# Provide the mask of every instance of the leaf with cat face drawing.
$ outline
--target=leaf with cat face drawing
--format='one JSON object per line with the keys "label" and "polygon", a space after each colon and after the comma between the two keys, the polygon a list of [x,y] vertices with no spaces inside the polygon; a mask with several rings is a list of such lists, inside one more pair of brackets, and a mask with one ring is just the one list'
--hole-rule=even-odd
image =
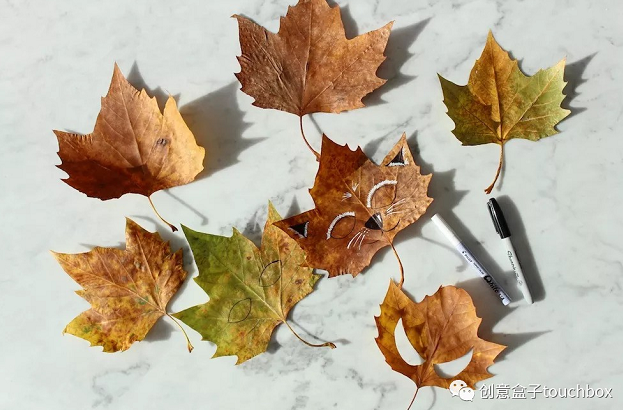
{"label": "leaf with cat face drawing", "polygon": [[359,146],[354,150],[350,150],[347,145],[342,146],[336,143],[323,134],[322,137],[322,157],[315,179],[314,185],[310,190],[310,194],[314,200],[322,202],[323,199],[333,197],[326,192],[336,193],[342,196],[343,192],[343,179],[349,176],[363,165],[368,159]]}
{"label": "leaf with cat face drawing", "polygon": [[[391,246],[396,234],[422,216],[432,201],[427,195],[428,186],[432,175],[421,175],[419,167],[415,163],[404,135],[379,166],[367,159],[361,150],[351,151],[348,147],[337,145],[324,136],[318,175],[314,186],[310,191],[316,208],[276,223],[276,225],[296,240],[306,253],[307,266],[328,270],[330,277],[346,274],[357,275],[368,265],[376,252],[386,246]],[[339,160],[341,152],[346,159],[342,164]]]}
{"label": "leaf with cat face drawing", "polygon": [[346,38],[338,6],[330,7],[326,0],[301,0],[294,6],[290,6],[286,16],[281,18],[279,32],[275,34],[246,18],[238,15],[233,16],[238,20],[241,55],[238,59],[242,70],[236,75],[242,86],[241,90],[255,99],[253,106],[282,110],[302,117],[307,114],[319,112],[334,113],[363,107],[362,98],[387,81],[376,76],[377,69],[385,59],[384,52],[393,22],[381,28],[351,39]]}
{"label": "leaf with cat face drawing", "polygon": [[274,327],[284,322],[295,336],[308,345],[315,347],[327,346],[334,348],[332,343],[313,345],[300,338],[287,322],[288,313],[299,301],[312,292],[315,284],[321,276],[313,273],[312,269],[302,266],[304,262],[304,253],[296,243],[273,225],[280,217],[270,202],[267,218],[260,249],[234,228],[231,238],[197,232],[183,226],[184,232],[189,243],[199,270],[199,276],[194,280],[211,297],[207,303],[189,308],[173,315],[204,336],[203,340],[211,341],[218,346],[213,357],[237,355],[237,364],[242,363],[267,350]]}
{"label": "leaf with cat face drawing", "polygon": [[466,86],[459,86],[439,76],[449,117],[455,122],[455,128],[452,132],[463,145],[477,145],[491,143],[499,144],[501,149],[498,167],[493,183],[484,190],[490,194],[500,174],[504,158],[504,145],[509,139],[520,138],[535,141],[556,134],[555,125],[569,115],[570,111],[559,106],[565,97],[562,92],[566,84],[564,80],[564,59],[551,68],[540,70],[532,77],[525,76],[519,68],[516,60],[512,60],[496,41],[490,31],[482,55],[475,63]]}
{"label": "leaf with cat face drawing", "polygon": [[[58,154],[62,161],[58,167],[70,176],[64,182],[88,196],[105,200],[116,198],[128,193],[135,193],[149,197],[156,191],[189,183],[203,170],[204,148],[198,146],[193,135],[180,115],[173,97],[169,97],[162,115],[155,98],[148,96],[145,90],[139,91],[128,82],[116,64],[108,94],[102,98],[102,106],[92,134],[81,135],[54,130],[60,147]],[[174,231],[178,230],[163,219]]]}
{"label": "leaf with cat face drawing", "polygon": [[[477,316],[471,297],[466,291],[452,286],[442,286],[433,296],[427,296],[419,303],[413,302],[392,280],[386,296],[381,306],[381,315],[375,318],[379,334],[375,341],[391,368],[411,379],[418,389],[423,386],[433,386],[448,388],[455,381],[461,380],[474,390],[477,382],[493,376],[487,370],[505,346],[483,340],[476,335],[482,319]],[[408,340],[424,361],[419,365],[411,365],[403,359],[396,344],[395,329],[400,319]],[[438,375],[434,365],[453,361],[467,354],[472,350],[472,358],[466,367],[457,375],[449,378]]]}
{"label": "leaf with cat face drawing", "polygon": [[[150,233],[131,220],[126,218],[126,250],[97,247],[89,252],[78,254],[66,254],[51,252],[68,275],[84,288],[78,294],[91,304],[91,308],[75,318],[66,327],[63,333],[69,333],[91,342],[91,346],[103,346],[103,352],[113,352],[127,350],[133,342],[142,340],[160,317],[167,315],[166,307],[173,295],[178,291],[186,276],[183,266],[182,249],[172,254],[168,242],[163,241],[158,233]],[[189,352],[193,348],[187,338]]]}

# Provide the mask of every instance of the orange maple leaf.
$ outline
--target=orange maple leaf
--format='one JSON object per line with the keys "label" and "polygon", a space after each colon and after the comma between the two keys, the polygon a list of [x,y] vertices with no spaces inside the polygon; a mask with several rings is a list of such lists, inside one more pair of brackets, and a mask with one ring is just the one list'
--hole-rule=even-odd
{"label": "orange maple leaf", "polygon": [[[487,369],[505,346],[486,341],[478,337],[477,331],[482,319],[477,316],[471,297],[466,291],[452,286],[442,286],[433,296],[426,296],[420,303],[412,302],[397,284],[390,280],[390,285],[384,301],[381,305],[381,315],[375,318],[379,334],[375,341],[391,368],[411,379],[416,385],[418,389],[423,386],[433,386],[448,388],[453,381],[461,380],[474,390],[476,382],[492,377]],[[408,340],[424,361],[421,365],[411,365],[403,359],[396,345],[395,331],[398,320],[401,320]],[[454,377],[440,377],[435,370],[434,365],[455,360],[467,354],[472,349],[472,358],[466,367]]]}
{"label": "orange maple leaf", "polygon": [[392,242],[397,233],[420,218],[433,200],[426,195],[431,175],[421,175],[419,167],[415,163],[404,135],[379,166],[369,160],[361,150],[352,151],[346,146],[339,146],[324,135],[319,169],[314,186],[310,192],[317,208],[275,223],[298,242],[306,253],[306,262],[311,267],[328,270],[330,277],[345,274],[357,275],[368,265],[376,252],[386,246],[393,246]]}
{"label": "orange maple leaf", "polygon": [[[127,193],[135,193],[150,197],[154,192],[193,181],[196,175],[203,170],[204,148],[197,145],[194,137],[181,116],[173,96],[168,99],[162,115],[155,98],[148,96],[145,90],[139,91],[128,82],[115,63],[113,76],[108,94],[102,98],[102,108],[97,118],[94,130],[91,134],[84,135],[55,131],[59,144],[58,154],[62,161],[58,167],[70,175],[64,182],[88,196],[105,200],[117,198]],[[159,217],[175,231],[175,227],[163,219],[156,211]]]}

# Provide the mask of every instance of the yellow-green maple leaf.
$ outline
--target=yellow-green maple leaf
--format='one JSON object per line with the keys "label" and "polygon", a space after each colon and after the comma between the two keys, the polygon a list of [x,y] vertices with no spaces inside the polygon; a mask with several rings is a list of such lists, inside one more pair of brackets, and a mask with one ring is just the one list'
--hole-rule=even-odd
{"label": "yellow-green maple leaf", "polygon": [[[159,234],[148,232],[130,219],[126,219],[126,250],[98,247],[88,252],[77,254],[52,253],[66,273],[84,289],[75,292],[91,304],[91,308],[74,318],[64,329],[64,333],[69,333],[88,341],[94,346],[102,346],[105,353],[127,350],[133,342],[142,340],[160,317],[167,315],[167,304],[183,283],[187,273],[183,267],[183,259],[182,250],[172,253],[168,242],[163,241]],[[188,350],[192,351],[192,346],[188,340]]]}
{"label": "yellow-green maple leaf", "polygon": [[475,63],[466,86],[459,86],[439,76],[449,117],[455,122],[455,129],[451,132],[465,145],[477,145],[489,143],[499,144],[501,148],[499,165],[494,181],[484,192],[490,193],[499,177],[504,157],[504,144],[510,139],[521,138],[533,141],[556,134],[555,125],[571,113],[560,105],[565,96],[562,92],[566,84],[564,77],[565,59],[545,70],[540,70],[531,77],[524,75],[519,68],[517,61],[510,58],[507,52],[502,49],[489,31],[486,45],[481,56]]}
{"label": "yellow-green maple leaf", "polygon": [[218,345],[214,357],[237,355],[237,365],[267,350],[273,330],[281,323],[285,323],[300,340],[311,346],[318,347],[323,346],[336,347],[331,343],[313,345],[300,338],[286,321],[289,312],[295,304],[312,292],[315,284],[321,276],[313,273],[313,269],[304,266],[305,260],[304,252],[295,241],[272,224],[282,219],[269,202],[268,216],[260,248],[234,228],[231,238],[197,232],[183,226],[183,230],[189,243],[199,270],[199,276],[194,280],[211,297],[208,303],[195,306],[173,315],[201,334],[204,340],[208,340]]}

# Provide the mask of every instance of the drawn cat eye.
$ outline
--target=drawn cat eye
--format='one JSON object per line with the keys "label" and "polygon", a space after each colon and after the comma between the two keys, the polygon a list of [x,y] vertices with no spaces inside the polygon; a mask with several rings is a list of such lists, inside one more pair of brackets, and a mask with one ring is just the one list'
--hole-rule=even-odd
{"label": "drawn cat eye", "polygon": [[308,231],[309,221],[306,221],[306,222],[290,226],[290,229],[300,237],[298,238],[307,238],[308,234]]}
{"label": "drawn cat eye", "polygon": [[355,213],[351,211],[340,214],[335,217],[331,223],[327,231],[327,239],[333,238],[336,239],[342,239],[350,235],[354,229],[356,220]]}
{"label": "drawn cat eye", "polygon": [[378,183],[372,187],[368,194],[366,204],[368,208],[384,208],[389,206],[393,203],[396,198],[396,189],[397,181],[393,180],[385,180]]}
{"label": "drawn cat eye", "polygon": [[404,155],[404,147],[403,147],[394,158],[386,165],[390,167],[395,166],[404,166],[408,165],[408,162]]}

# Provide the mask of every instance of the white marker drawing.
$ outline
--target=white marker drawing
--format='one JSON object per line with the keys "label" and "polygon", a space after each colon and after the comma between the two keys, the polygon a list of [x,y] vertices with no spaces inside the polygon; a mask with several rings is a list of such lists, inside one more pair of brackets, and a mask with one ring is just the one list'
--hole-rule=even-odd
{"label": "white marker drawing", "polygon": [[380,182],[373,186],[369,192],[366,200],[366,204],[368,208],[372,208],[371,202],[375,192],[380,188],[387,185],[396,185],[398,181],[394,180],[385,180]]}

